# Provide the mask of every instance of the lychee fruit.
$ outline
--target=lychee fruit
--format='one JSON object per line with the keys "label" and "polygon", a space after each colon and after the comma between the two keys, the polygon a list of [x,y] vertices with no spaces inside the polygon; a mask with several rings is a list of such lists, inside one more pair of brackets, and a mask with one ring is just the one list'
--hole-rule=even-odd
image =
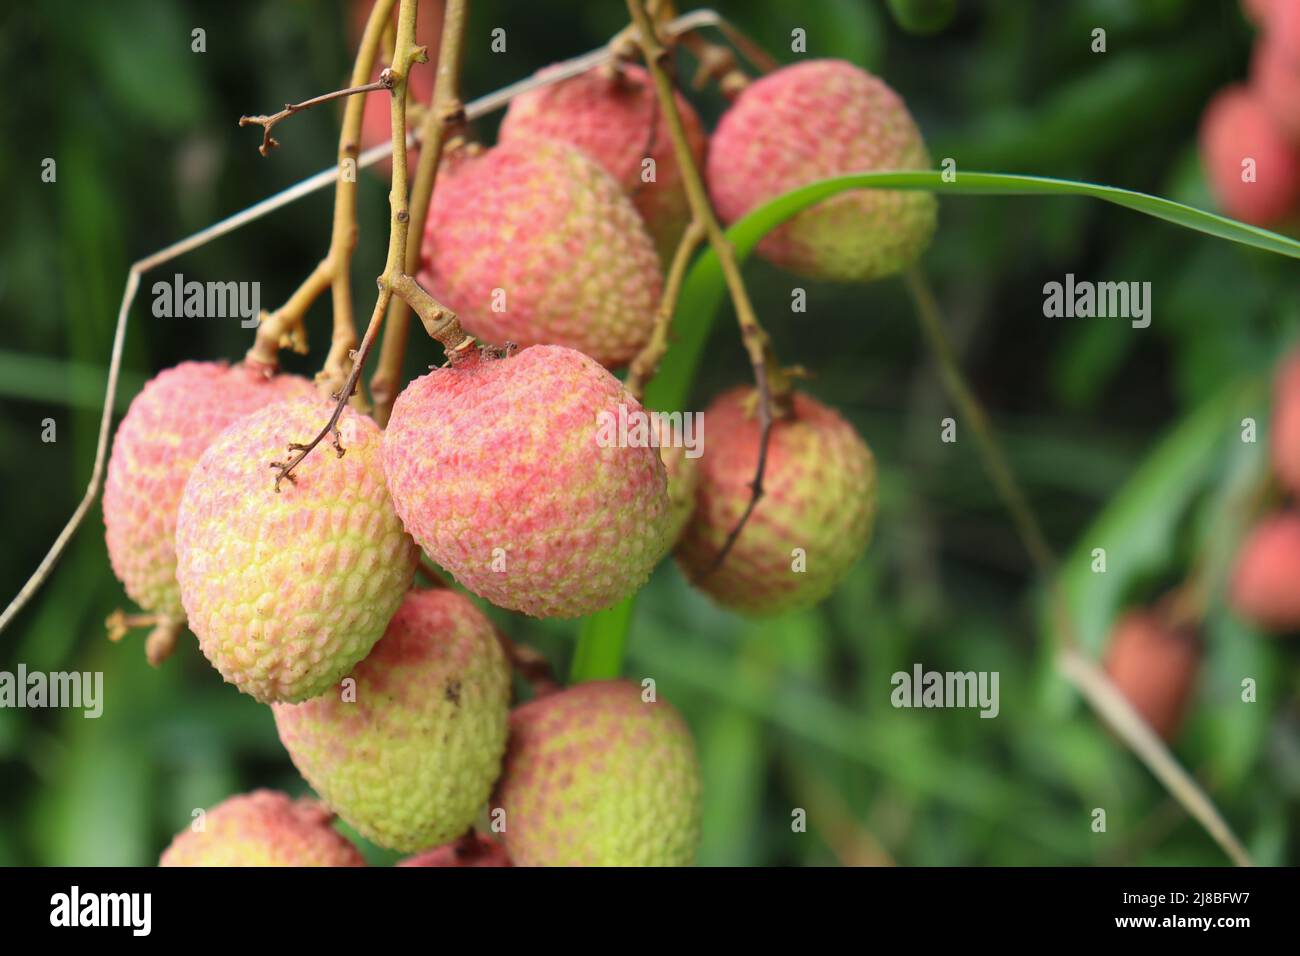
{"label": "lychee fruit", "polygon": [[1281,482],[1292,494],[1300,495],[1300,352],[1293,352],[1280,364],[1274,380],[1272,417],[1270,429],[1270,454],[1273,470]]}
{"label": "lychee fruit", "polygon": [[694,863],[700,828],[700,778],[691,735],[680,714],[665,701],[645,700],[640,686],[625,680],[584,683],[525,703],[512,713],[506,764],[493,805],[504,812],[504,841],[511,860],[518,866],[685,866]]}
{"label": "lychee fruit", "polygon": [[485,804],[498,775],[505,746],[511,689],[510,669],[491,623],[465,596],[448,589],[410,590],[370,654],[354,668],[341,689],[298,704],[273,704],[279,736],[297,769],[329,806],[366,838],[383,846],[410,852],[450,840],[466,832]]}
{"label": "lychee fruit", "polygon": [[[930,162],[922,137],[900,96],[878,78],[849,63],[836,60],[814,60],[782,68],[747,86],[721,119],[710,141],[707,168],[709,189],[719,214],[729,224],[767,201],[815,181],[847,173],[929,168]],[[924,192],[870,189],[841,194],[802,211],[766,236],[756,249],[761,256],[782,268],[811,278],[863,282],[898,273],[920,257],[935,231],[937,206],[934,196]]]}
{"label": "lychee fruit", "polygon": [[[659,108],[653,83],[645,69],[629,63],[612,70],[600,66],[577,76],[524,93],[513,100],[501,123],[499,141],[534,142],[539,139],[554,139],[579,148],[612,175],[639,210],[664,262],[670,259],[691,217],[691,213],[667,120]],[[707,139],[695,110],[680,94],[674,94],[687,139],[697,167],[703,163]]]}
{"label": "lychee fruit", "polygon": [[686,448],[680,445],[661,445],[660,454],[666,471],[669,512],[665,542],[665,550],[671,549],[680,538],[686,524],[694,510],[699,478],[698,458],[688,457]]}
{"label": "lychee fruit", "polygon": [[508,867],[512,865],[504,848],[498,843],[478,833],[423,852],[398,862],[397,867]]}
{"label": "lychee fruit", "polygon": [[715,567],[717,557],[750,501],[760,445],[756,390],[746,386],[723,394],[705,413],[705,439],[695,509],[676,552],[679,562],[690,581],[726,607],[750,615],[770,615],[815,604],[831,593],[868,545],[876,508],[876,469],[872,453],[853,428],[838,413],[803,393],[794,393],[791,414],[773,422],[763,483],[764,492],[724,561]]}
{"label": "lychee fruit", "polygon": [[1293,144],[1300,142],[1300,62],[1293,60],[1273,40],[1265,39],[1255,45],[1251,61],[1250,86],[1280,132]]}
{"label": "lychee fruit", "polygon": [[618,419],[622,405],[629,421],[643,413],[640,405],[616,378],[585,354],[559,346],[535,346],[501,359],[472,349],[450,365],[414,380],[397,398],[383,442],[383,463],[398,515],[423,549],[468,589],[496,605],[540,617],[576,617],[610,607],[642,585],[663,552],[669,509],[664,466],[651,442],[621,448],[601,423]]}
{"label": "lychee fruit", "polygon": [[115,435],[104,484],[103,511],[108,552],[114,572],[132,599],[144,609],[176,620],[183,614],[176,574],[175,529],[181,496],[187,477],[209,443],[226,427],[262,407],[291,397],[313,395],[312,384],[295,375],[268,376],[243,364],[233,366],[216,362],[184,362],[153,377],[133,400]]}
{"label": "lychee fruit", "polygon": [[1111,680],[1134,708],[1163,739],[1171,740],[1179,729],[1194,686],[1201,655],[1199,643],[1188,629],[1176,626],[1161,609],[1140,609],[1123,614],[1112,628],[1105,654],[1104,667]]}
{"label": "lychee fruit", "polygon": [[224,678],[260,701],[300,701],[325,692],[350,671],[378,641],[412,579],[417,552],[392,508],[380,460],[381,432],[371,419],[346,408],[338,424],[346,455],[336,458],[326,442],[303,460],[277,493],[271,463],[286,458],[288,444],[311,438],[329,418],[334,403],[315,397],[274,404],[232,425],[211,443],[190,475],[181,501],[176,538],[181,599],[201,648]]}
{"label": "lychee fruit", "polygon": [[1237,557],[1230,588],[1230,604],[1242,617],[1265,630],[1283,632],[1300,629],[1300,550],[1300,513],[1284,512],[1263,519],[1250,533],[1242,544]]}
{"label": "lychee fruit", "polygon": [[545,139],[506,142],[478,155],[464,149],[453,151],[439,177],[424,236],[421,280],[436,298],[457,313],[464,331],[494,345],[558,344],[579,350],[612,368],[629,362],[651,335],[662,284],[659,260],[653,242],[633,205],[610,174],[576,147]]}
{"label": "lychee fruit", "polygon": [[1239,84],[1221,91],[1208,105],[1202,118],[1200,137],[1201,155],[1209,185],[1223,211],[1228,215],[1253,224],[1268,225],[1284,220],[1294,212],[1300,195],[1300,156],[1263,105],[1258,94]]}
{"label": "lychee fruit", "polygon": [[160,867],[339,867],[365,866],[364,859],[356,848],[331,826],[333,816],[313,800],[305,799],[295,800],[278,791],[259,790],[232,797],[206,812],[187,829],[178,834],[161,856]]}

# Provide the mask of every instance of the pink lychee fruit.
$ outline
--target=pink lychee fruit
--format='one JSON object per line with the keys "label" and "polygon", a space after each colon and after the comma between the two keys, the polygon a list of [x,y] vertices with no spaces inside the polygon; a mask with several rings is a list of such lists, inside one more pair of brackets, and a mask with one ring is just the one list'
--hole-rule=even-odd
{"label": "pink lychee fruit", "polygon": [[465,587],[494,604],[539,617],[576,617],[609,607],[642,585],[662,553],[669,518],[664,466],[651,442],[619,448],[615,423],[624,405],[629,420],[642,414],[641,406],[615,377],[586,355],[562,346],[536,346],[500,359],[472,349],[452,364],[415,380],[398,396],[384,437],[383,462],[398,515],[423,549]]}
{"label": "pink lychee fruit", "polygon": [[399,861],[397,867],[508,867],[512,865],[506,852],[502,845],[480,834],[475,834],[466,838],[431,849]]}
{"label": "pink lychee fruit", "polygon": [[755,389],[746,386],[723,394],[705,413],[705,437],[695,509],[676,552],[679,563],[691,582],[724,606],[748,615],[770,615],[813,605],[831,593],[865,549],[871,534],[876,506],[876,469],[872,453],[850,424],[831,409],[803,393],[794,393],[792,413],[773,422],[761,498],[722,564],[715,567],[717,557],[749,503],[759,454],[760,438]]}
{"label": "pink lychee fruit", "polygon": [[1264,11],[1263,28],[1268,42],[1277,44],[1281,51],[1296,67],[1300,69],[1300,5],[1293,0],[1269,0]]}
{"label": "pink lychee fruit", "polygon": [[1252,623],[1267,631],[1284,632],[1300,629],[1300,533],[1300,513],[1285,512],[1262,519],[1241,544],[1231,581],[1230,602],[1237,613]]}
{"label": "pink lychee fruit", "polygon": [[233,366],[215,362],[186,362],[162,372],[148,382],[132,402],[114,438],[104,487],[103,510],[108,552],[114,572],[130,596],[141,608],[176,620],[183,614],[176,574],[175,529],[182,491],[192,468],[212,440],[230,424],[265,406],[291,397],[313,395],[311,383],[293,375],[268,376],[243,364]]}
{"label": "pink lychee fruit", "polygon": [[1272,419],[1270,429],[1270,455],[1273,470],[1283,485],[1294,495],[1300,495],[1300,350],[1287,356],[1279,366],[1274,379]]}
{"label": "pink lychee fruit", "polygon": [[483,808],[499,773],[506,737],[511,688],[511,672],[491,622],[463,595],[447,589],[409,591],[382,637],[339,689],[299,704],[272,704],[280,738],[297,768],[328,805],[361,834],[379,845],[408,852],[443,843],[465,832]]}
{"label": "pink lychee fruit", "polygon": [[[818,180],[848,173],[929,168],[930,160],[919,131],[901,98],[878,78],[849,63],[836,60],[814,60],[782,68],[749,85],[722,117],[710,142],[707,168],[709,189],[719,214],[728,224],[770,200]],[[934,196],[924,192],[870,189],[841,194],[804,210],[766,236],[756,249],[761,256],[788,271],[813,278],[864,282],[900,272],[921,255],[935,231],[937,206]]]}
{"label": "pink lychee fruit", "polygon": [[1294,212],[1300,195],[1300,154],[1286,138],[1256,93],[1243,86],[1232,86],[1219,93],[1208,105],[1202,118],[1200,137],[1201,154],[1210,188],[1226,214],[1253,224],[1266,225],[1284,220]]}
{"label": "pink lychee fruit", "polygon": [[1276,0],[1241,0],[1242,11],[1247,20],[1259,28],[1267,24]]}
{"label": "pink lychee fruit", "polygon": [[680,445],[662,445],[659,450],[666,471],[669,512],[665,542],[665,550],[669,550],[677,543],[695,507],[696,492],[699,484],[699,473],[698,458],[688,457],[688,450]]}
{"label": "pink lychee fruit", "polygon": [[310,799],[295,800],[278,791],[259,790],[235,796],[196,817],[191,826],[177,835],[161,856],[160,867],[342,867],[365,866],[364,859],[356,848],[332,827],[332,814]]}
{"label": "pink lychee fruit", "polygon": [[1300,64],[1287,57],[1275,42],[1265,39],[1256,45],[1251,61],[1250,86],[1278,129],[1293,144],[1300,142]]}
{"label": "pink lychee fruit", "polygon": [[380,461],[381,432],[371,419],[346,408],[338,423],[345,455],[337,458],[326,441],[303,460],[277,493],[271,463],[288,457],[287,446],[312,438],[329,418],[334,403],[315,397],[278,403],[236,422],[211,443],[190,475],[181,501],[176,538],[181,599],[204,653],[226,680],[262,702],[304,700],[327,691],[352,669],[378,641],[412,580],[417,552],[393,510]]}
{"label": "pink lychee fruit", "polygon": [[1173,739],[1181,724],[1194,687],[1201,656],[1199,643],[1188,629],[1175,626],[1160,609],[1140,609],[1123,614],[1111,629],[1103,665],[1111,680],[1134,708],[1160,736],[1167,740]]}
{"label": "pink lychee fruit", "polygon": [[422,280],[437,299],[457,313],[466,332],[494,345],[558,344],[578,349],[611,368],[627,363],[643,346],[651,334],[663,279],[654,245],[635,208],[611,175],[577,148],[552,140],[515,140],[475,155],[469,150],[456,150],[448,159],[434,195],[422,247]]}
{"label": "pink lychee fruit", "polygon": [[[499,141],[528,143],[551,138],[579,148],[612,175],[639,210],[664,261],[669,261],[690,219],[691,214],[666,117],[658,106],[654,85],[643,67],[627,64],[613,70],[600,66],[577,76],[524,93],[513,99],[500,127]],[[675,99],[697,168],[702,164],[707,140],[696,111],[679,93]]]}
{"label": "pink lychee fruit", "polygon": [[503,836],[508,854],[516,866],[684,866],[693,864],[699,840],[701,786],[690,730],[676,710],[628,680],[588,682],[525,703],[512,713],[505,768],[494,799],[494,814],[503,809]]}

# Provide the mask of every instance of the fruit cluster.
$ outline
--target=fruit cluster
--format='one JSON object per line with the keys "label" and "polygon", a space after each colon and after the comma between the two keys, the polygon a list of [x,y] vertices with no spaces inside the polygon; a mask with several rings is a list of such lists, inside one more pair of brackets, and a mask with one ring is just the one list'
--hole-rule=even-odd
{"label": "fruit cluster", "polygon": [[1290,0],[1243,0],[1243,11],[1258,30],[1247,83],[1233,85],[1221,91],[1207,106],[1202,119],[1200,140],[1202,160],[1210,187],[1222,209],[1229,215],[1257,225],[1279,226],[1292,224],[1300,212],[1300,5]]}
{"label": "fruit cluster", "polygon": [[[360,858],[329,826],[331,812],[379,845],[415,854],[405,865],[690,864],[698,842],[700,781],[690,734],[679,713],[627,679],[542,689],[512,710],[511,658],[485,613],[460,589],[411,587],[423,552],[475,597],[527,616],[573,618],[606,609],[633,593],[673,549],[688,579],[726,608],[757,616],[810,606],[831,593],[869,543],[875,511],[875,462],[865,442],[838,413],[800,391],[783,395],[768,441],[765,496],[750,505],[762,434],[756,388],[727,391],[705,412],[702,458],[656,441],[614,447],[597,439],[601,417],[644,414],[638,399],[614,373],[647,346],[660,304],[664,267],[692,218],[673,144],[647,70],[622,62],[540,87],[513,100],[495,147],[452,143],[427,216],[420,280],[475,338],[400,392],[386,428],[350,406],[337,418],[336,454],[310,454],[281,482],[268,466],[329,418],[333,406],[304,380],[244,364],[186,363],[157,376],[133,402],[114,440],[104,512],[112,566],[135,601],[163,618],[187,620],[203,653],[228,683],[271,707],[283,746],[323,806],[264,791],[228,799],[179,836],[161,859],[165,865],[249,863],[351,865]],[[925,145],[899,97],[878,79],[843,61],[811,61],[772,72],[737,93],[711,138],[685,99],[678,98],[687,142],[721,216],[729,222],[792,188],[842,172],[927,166]],[[849,192],[800,213],[767,238],[758,253],[784,269],[815,278],[864,281],[899,272],[919,256],[935,228],[935,201],[928,193]],[[474,832],[486,808],[500,843]]]}

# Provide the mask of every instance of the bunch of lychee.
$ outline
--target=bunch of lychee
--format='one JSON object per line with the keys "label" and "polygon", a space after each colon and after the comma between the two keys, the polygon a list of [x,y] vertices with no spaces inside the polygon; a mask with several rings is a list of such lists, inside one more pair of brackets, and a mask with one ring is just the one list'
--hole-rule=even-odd
{"label": "bunch of lychee", "polygon": [[[421,279],[483,345],[461,348],[399,394],[386,429],[350,406],[337,419],[337,456],[325,444],[280,479],[272,467],[328,420],[334,404],[301,379],[255,367],[189,363],[158,375],[134,401],[115,439],[103,511],[114,568],[132,597],[165,620],[187,619],[202,651],[227,682],[272,708],[282,743],[321,804],[265,792],[229,799],[176,839],[164,863],[350,864],[359,858],[329,824],[334,813],[375,844],[414,854],[408,865],[689,864],[698,841],[700,781],[689,730],[674,708],[630,681],[588,682],[513,706],[510,665],[495,626],[458,588],[412,589],[421,551],[474,597],[529,616],[571,618],[604,610],[635,592],[673,547],[687,577],[721,604],[746,614],[772,614],[816,604],[834,590],[866,547],[875,515],[875,464],[867,444],[838,413],[801,391],[782,396],[770,435],[762,499],[752,500],[762,430],[756,389],[727,391],[705,412],[702,459],[657,442],[603,442],[600,423],[646,413],[614,373],[647,344],[659,305],[663,267],[692,215],[668,131],[646,71],[620,64],[544,86],[515,100],[492,149],[461,144],[449,150],[428,216]],[[846,63],[819,60],[777,71],[741,91],[708,146],[707,187],[728,222],[794,187],[841,172],[926,166],[925,147],[901,100],[878,79]],[[934,228],[935,204],[928,194],[864,190],[811,207],[771,234],[758,251],[775,264],[810,277],[863,281],[901,271],[922,252]],[[704,161],[704,130],[688,103],[678,101],[695,161]]]}
{"label": "bunch of lychee", "polygon": [[1290,0],[1243,0],[1243,11],[1258,30],[1247,83],[1233,85],[1219,92],[1206,108],[1201,122],[1200,147],[1202,162],[1211,191],[1224,213],[1252,224],[1275,227],[1293,226],[1300,211],[1300,5]]}

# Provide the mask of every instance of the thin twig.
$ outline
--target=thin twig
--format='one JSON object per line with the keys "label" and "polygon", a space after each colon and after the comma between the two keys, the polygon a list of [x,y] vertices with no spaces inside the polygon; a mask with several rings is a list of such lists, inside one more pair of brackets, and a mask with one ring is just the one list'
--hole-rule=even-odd
{"label": "thin twig", "polygon": [[660,362],[667,349],[669,332],[686,271],[692,255],[705,238],[704,226],[697,220],[692,220],[679,241],[667,274],[651,338],[629,365],[626,387],[640,401],[646,384],[656,374]]}
{"label": "thin twig", "polygon": [[920,269],[914,266],[904,277],[920,323],[940,369],[943,384],[973,433],[985,468],[1016,525],[1022,541],[1036,569],[1049,591],[1049,602],[1055,623],[1057,667],[1152,773],[1237,865],[1251,865],[1250,857],[1208,795],[1176,759],[1147,723],[1140,717],[1102,669],[1080,651],[1072,620],[1057,577],[1055,556],[997,440],[986,411],[968,387],[943,327],[937,304]]}
{"label": "thin twig", "polygon": [[264,157],[269,155],[271,149],[276,148],[281,144],[270,134],[275,125],[292,115],[320,104],[344,97],[378,91],[391,89],[391,84],[385,75],[373,83],[352,86],[329,92],[295,104],[286,104],[282,110],[274,114],[266,115],[246,115],[239,118],[239,126],[259,125],[263,127],[263,140],[259,147],[259,151]]}
{"label": "thin twig", "polygon": [[722,564],[763,494],[763,480],[773,417],[789,412],[790,382],[775,359],[769,337],[759,322],[743,281],[733,248],[712,208],[702,177],[694,159],[677,104],[672,81],[665,66],[670,55],[660,41],[642,0],[627,0],[627,5],[647,68],[653,78],[661,112],[666,120],[694,222],[699,222],[718,258],[735,310],[743,344],[750,359],[759,396],[760,447],[748,505],[706,574]]}
{"label": "thin twig", "polygon": [[[403,272],[409,276],[417,273],[421,260],[421,245],[445,145],[466,120],[466,112],[461,98],[460,81],[466,21],[467,0],[448,0],[444,14],[434,93],[430,108],[425,113],[420,127],[421,150],[410,198],[410,234],[415,238],[407,246]],[[410,306],[400,292],[390,303],[377,369],[370,383],[374,418],[382,426],[386,425],[400,386],[402,368],[409,332]]]}

